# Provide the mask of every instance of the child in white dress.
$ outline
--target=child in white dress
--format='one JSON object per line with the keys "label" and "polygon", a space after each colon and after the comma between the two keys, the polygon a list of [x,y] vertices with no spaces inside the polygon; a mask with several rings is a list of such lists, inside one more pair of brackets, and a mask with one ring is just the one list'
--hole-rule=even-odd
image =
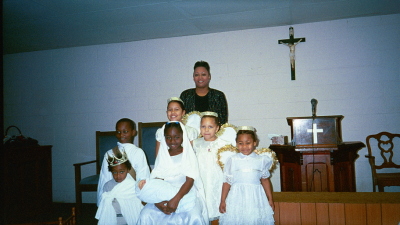
{"label": "child in white dress", "polygon": [[[164,131],[164,138],[161,142],[159,152],[149,180],[147,180],[139,193],[139,197],[144,197],[141,192],[150,187],[152,182],[157,182],[161,183],[166,182],[175,187],[168,191],[164,190],[164,184],[158,185],[145,192],[151,191],[161,199],[168,199],[157,203],[147,203],[141,212],[138,223],[136,224],[155,225],[204,225],[208,224],[208,220],[207,210],[205,205],[203,185],[199,173],[196,156],[189,141],[183,123],[172,121],[165,124],[162,128]],[[142,181],[138,181],[138,185],[143,185]],[[157,198],[150,201],[156,202]],[[178,190],[177,194],[174,190]]]}
{"label": "child in white dress", "polygon": [[[176,97],[172,97],[167,100],[167,116],[169,121],[177,121],[182,122],[182,119],[186,112],[185,109],[184,103],[180,98]],[[194,139],[198,138],[199,133],[198,130],[190,126],[186,125],[185,126],[185,130],[186,128],[187,135],[191,144]],[[164,132],[161,128],[157,130],[156,135],[156,147],[155,152],[156,156],[158,155],[159,147],[160,147],[160,143],[164,138]]]}
{"label": "child in white dress", "polygon": [[107,157],[107,161],[109,165],[109,170],[114,178],[104,184],[103,192],[102,192],[98,209],[96,213],[95,218],[99,220],[98,225],[135,225],[138,220],[140,212],[143,207],[140,200],[136,197],[135,190],[135,181],[132,177],[129,172],[133,168],[125,152]]}
{"label": "child in white dress", "polygon": [[254,152],[257,144],[257,140],[254,129],[255,128],[246,126],[247,127],[239,127],[236,140],[238,148],[240,152],[228,159],[224,167],[224,181],[222,191],[220,206],[220,212],[224,214],[220,215],[219,224],[224,225],[240,225],[244,224],[249,225],[259,225],[274,224],[273,212],[274,208],[274,204],[272,196],[272,186],[271,186],[269,169],[273,163],[272,159],[268,156],[259,155]]}
{"label": "child in white dress", "polygon": [[211,221],[218,219],[221,214],[219,211],[219,207],[223,180],[223,172],[217,161],[217,154],[219,149],[231,143],[228,142],[217,137],[217,133],[220,128],[218,114],[214,112],[204,112],[200,114],[202,115],[200,129],[202,137],[193,141],[193,148],[196,153],[199,166],[200,175],[203,182],[209,219]]}

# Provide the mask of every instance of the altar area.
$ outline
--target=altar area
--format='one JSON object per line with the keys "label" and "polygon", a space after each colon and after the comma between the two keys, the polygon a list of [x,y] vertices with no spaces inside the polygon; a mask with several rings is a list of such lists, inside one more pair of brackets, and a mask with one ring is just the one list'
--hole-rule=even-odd
{"label": "altar area", "polygon": [[288,124],[291,128],[291,143],[283,145],[270,145],[270,148],[276,152],[280,164],[281,192],[295,192],[299,191],[308,192],[356,192],[355,171],[355,167],[354,163],[358,156],[357,151],[366,146],[360,141],[346,142],[342,142],[341,121],[344,117],[340,115],[332,116],[294,117],[287,117]]}

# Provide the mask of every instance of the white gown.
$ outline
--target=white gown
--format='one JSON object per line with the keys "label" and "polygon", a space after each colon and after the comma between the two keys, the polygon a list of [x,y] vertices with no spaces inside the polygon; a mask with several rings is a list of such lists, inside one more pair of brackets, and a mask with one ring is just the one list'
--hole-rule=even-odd
{"label": "white gown", "polygon": [[259,155],[253,152],[249,155],[243,155],[242,153],[238,153],[227,160],[224,169],[224,176],[225,182],[229,183],[231,187],[226,200],[226,212],[220,216],[219,223],[221,225],[240,225],[244,224],[249,225],[265,225],[274,224],[273,211],[269,203],[265,192],[260,182],[260,178],[267,178],[270,176],[269,169],[272,163],[271,157]]}
{"label": "white gown", "polygon": [[200,175],[203,182],[205,193],[206,203],[210,222],[211,221],[217,219],[221,214],[219,210],[223,180],[223,172],[217,161],[217,153],[220,148],[231,143],[218,138],[214,141],[205,141],[204,138],[199,138],[193,141],[193,146],[198,160]]}
{"label": "white gown", "polygon": [[[194,184],[189,192],[183,197],[193,199],[190,201],[180,201],[178,207],[187,208],[180,212],[176,212],[169,215],[165,214],[161,211],[153,204],[149,203],[142,210],[137,224],[154,225],[204,225],[208,224],[208,216],[204,198],[204,194],[203,185],[199,173],[196,156],[188,139],[184,125],[180,123],[183,133],[183,153],[175,156],[170,156],[166,144],[165,139],[161,139],[159,152],[155,162],[155,166],[149,178],[161,178],[173,185],[180,188],[186,181],[186,177],[190,177],[194,179]],[[180,204],[185,204],[190,202],[191,206],[185,205],[184,207]]]}

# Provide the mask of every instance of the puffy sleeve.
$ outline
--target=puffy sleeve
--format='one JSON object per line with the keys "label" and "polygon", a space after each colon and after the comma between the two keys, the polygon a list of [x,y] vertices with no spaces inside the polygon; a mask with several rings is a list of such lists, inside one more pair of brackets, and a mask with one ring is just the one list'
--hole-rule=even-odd
{"label": "puffy sleeve", "polygon": [[189,140],[190,141],[192,141],[198,138],[199,134],[199,132],[197,131],[198,130],[190,126],[185,126]]}
{"label": "puffy sleeve", "polygon": [[262,158],[262,168],[261,179],[266,179],[270,177],[270,173],[269,170],[273,162],[271,158],[268,156],[261,156]]}
{"label": "puffy sleeve", "polygon": [[224,166],[224,182],[228,183],[228,184],[232,185],[233,181],[232,166],[232,157],[228,158]]}
{"label": "puffy sleeve", "polygon": [[162,129],[160,128],[159,128],[156,133],[155,135],[156,139],[156,141],[161,142],[161,141],[164,137],[164,134]]}

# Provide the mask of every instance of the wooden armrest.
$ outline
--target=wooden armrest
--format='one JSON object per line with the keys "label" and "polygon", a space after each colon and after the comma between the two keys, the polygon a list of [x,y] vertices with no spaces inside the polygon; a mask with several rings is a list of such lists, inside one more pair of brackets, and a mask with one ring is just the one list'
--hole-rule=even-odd
{"label": "wooden armrest", "polygon": [[73,164],[73,166],[76,166],[74,167],[79,166],[80,166],[88,164],[94,163],[98,160],[91,160],[93,161],[89,161],[80,163]]}
{"label": "wooden armrest", "polygon": [[80,163],[73,164],[73,165],[75,168],[75,181],[76,185],[80,182],[81,178],[81,166],[84,165],[94,163],[98,161],[96,160],[91,160],[93,161],[89,161]]}

